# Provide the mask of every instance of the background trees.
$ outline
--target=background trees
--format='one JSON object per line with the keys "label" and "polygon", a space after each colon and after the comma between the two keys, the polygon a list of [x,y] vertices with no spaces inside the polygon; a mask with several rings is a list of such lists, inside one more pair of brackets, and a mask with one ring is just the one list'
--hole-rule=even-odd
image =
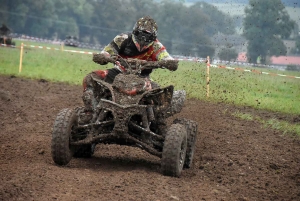
{"label": "background trees", "polygon": [[159,39],[168,49],[173,54],[179,54],[205,57],[214,53],[216,47],[211,43],[211,39],[214,34],[219,33],[229,34],[233,33],[234,27],[231,18],[207,3],[197,3],[190,7],[185,6],[181,1],[164,0],[159,3],[152,0],[112,0],[108,1],[102,0],[42,0],[38,1],[32,0],[2,0],[0,11],[0,23],[5,23],[16,33],[39,37],[64,39],[68,35],[73,35],[79,37],[82,42],[106,44],[110,42],[115,35],[122,32],[130,32],[136,20],[145,15],[150,15],[157,21],[159,28]]}
{"label": "background trees", "polygon": [[286,48],[282,40],[289,37],[293,29],[295,24],[290,18],[284,6],[281,2],[281,0],[249,0],[249,6],[245,9],[246,15],[244,22],[244,35],[248,41],[248,47],[247,56],[250,62],[256,62],[257,57],[261,55],[261,62],[266,63],[267,56],[273,56],[286,55]]}
{"label": "background trees", "polygon": [[[118,33],[131,31],[135,21],[141,16],[148,15],[154,17],[158,24],[159,28],[159,39],[168,49],[173,54],[179,54],[189,56],[205,57],[208,55],[212,56],[228,46],[232,49],[238,47],[237,41],[234,36],[235,28],[236,24],[240,24],[243,19],[239,17],[234,20],[228,15],[220,11],[213,5],[203,2],[198,2],[189,7],[177,0],[112,0],[108,1],[104,0],[42,0],[38,1],[30,0],[2,0],[0,11],[0,24],[3,23],[9,26],[16,33],[45,38],[54,38],[63,39],[68,35],[72,35],[76,36],[83,42],[105,45]],[[276,55],[285,55],[286,49],[281,39],[289,38],[295,23],[291,21],[283,5],[280,0],[249,0],[249,7],[245,9],[246,15],[243,25],[245,38],[248,40],[248,56],[254,63],[260,54],[262,58],[262,62],[265,62],[267,56]],[[221,37],[227,43],[223,45],[219,42],[215,42]]]}
{"label": "background trees", "polygon": [[221,60],[229,61],[234,60],[237,58],[238,54],[239,53],[235,52],[237,51],[231,48],[226,48],[222,49],[219,53],[219,55],[218,55]]}

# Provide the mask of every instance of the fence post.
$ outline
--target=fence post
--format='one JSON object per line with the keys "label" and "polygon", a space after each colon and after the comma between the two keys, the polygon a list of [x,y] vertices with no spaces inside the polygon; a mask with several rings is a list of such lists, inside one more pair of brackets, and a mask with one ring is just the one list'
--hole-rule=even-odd
{"label": "fence post", "polygon": [[61,43],[61,51],[64,51],[64,43]]}
{"label": "fence post", "polygon": [[22,69],[22,65],[23,51],[23,43],[21,43],[21,46],[20,50],[21,48],[20,53],[20,60],[19,69],[19,73],[21,73]]}
{"label": "fence post", "polygon": [[206,96],[209,97],[209,81],[210,83],[209,75],[210,71],[209,73],[210,69],[210,59],[208,55],[207,58],[207,62],[206,60],[207,66],[207,77],[206,81],[207,89]]}

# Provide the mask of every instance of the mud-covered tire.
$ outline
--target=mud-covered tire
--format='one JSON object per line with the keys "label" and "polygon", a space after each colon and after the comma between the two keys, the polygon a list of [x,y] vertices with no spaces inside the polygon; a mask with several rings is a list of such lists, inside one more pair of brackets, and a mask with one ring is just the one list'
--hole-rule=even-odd
{"label": "mud-covered tire", "polygon": [[62,109],[58,114],[54,123],[52,134],[51,149],[52,158],[55,163],[59,165],[66,165],[69,163],[73,156],[75,147],[70,145],[70,141],[73,129],[77,124],[77,116],[73,111],[72,109]]}
{"label": "mud-covered tire", "polygon": [[166,117],[172,116],[174,114],[179,113],[182,109],[183,108],[186,97],[186,91],[182,90],[176,90],[178,91],[174,91],[173,94],[171,104],[166,113],[167,115]]}
{"label": "mud-covered tire", "polygon": [[170,176],[179,177],[182,171],[186,155],[187,143],[187,134],[185,126],[180,124],[172,124],[169,128],[166,135],[163,148],[161,162],[162,173],[167,176]]}
{"label": "mud-covered tire", "polygon": [[83,145],[82,145],[76,149],[75,154],[74,152],[74,157],[77,158],[90,158],[94,153],[96,144],[94,142],[93,144]]}
{"label": "mud-covered tire", "polygon": [[[81,145],[77,146],[73,156],[76,158],[90,158],[94,153],[95,148],[96,144],[94,142],[93,144]],[[84,107],[82,106],[80,107],[78,107],[74,108],[74,112],[77,116],[79,123],[80,125],[80,113],[84,111]]]}
{"label": "mud-covered tire", "polygon": [[82,106],[78,107],[76,107],[74,108],[74,112],[79,118],[80,112],[84,111],[84,107]]}
{"label": "mud-covered tire", "polygon": [[178,118],[173,121],[174,125],[176,123],[184,125],[187,131],[187,147],[186,156],[184,164],[184,168],[190,168],[192,165],[195,149],[195,147],[197,136],[198,125],[195,121],[183,118]]}

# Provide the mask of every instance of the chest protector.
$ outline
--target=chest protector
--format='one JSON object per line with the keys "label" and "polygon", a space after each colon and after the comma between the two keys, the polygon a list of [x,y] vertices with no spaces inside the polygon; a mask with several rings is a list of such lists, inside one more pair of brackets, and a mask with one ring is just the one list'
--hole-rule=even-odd
{"label": "chest protector", "polygon": [[[129,32],[127,40],[126,38],[121,45],[119,52],[120,55],[125,58],[138,58],[148,60],[143,55],[147,54],[147,52],[149,52],[149,56],[151,55],[150,50],[151,52],[151,48],[149,48],[141,52],[139,52],[134,43],[132,40],[132,33],[130,33]],[[152,71],[151,69],[146,69],[141,72],[141,76],[149,76]],[[141,56],[142,58],[139,57]]]}

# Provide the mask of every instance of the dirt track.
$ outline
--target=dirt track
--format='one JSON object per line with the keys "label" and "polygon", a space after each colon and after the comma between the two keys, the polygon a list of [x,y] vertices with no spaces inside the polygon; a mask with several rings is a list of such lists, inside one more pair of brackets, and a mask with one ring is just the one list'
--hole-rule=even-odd
{"label": "dirt track", "polygon": [[262,118],[280,117],[295,123],[299,123],[299,117],[289,117],[265,111],[258,111],[248,108],[239,108],[223,104],[213,104],[195,100],[188,100],[180,116],[192,119],[199,123],[199,130],[193,167],[183,171],[182,176],[178,178],[163,176],[160,171],[160,159],[136,148],[113,145],[97,145],[95,155],[89,159],[73,159],[66,167],[59,167],[52,161],[50,148],[52,126],[57,113],[64,108],[71,108],[82,105],[81,96],[81,87],[42,81],[34,81],[12,77],[0,76],[0,179],[0,200],[105,200],[109,201],[118,200],[149,200],[153,201],[182,200],[225,200],[233,201],[276,200],[300,200],[300,140],[290,135],[284,135],[280,132],[262,126],[259,122],[240,120],[231,115],[235,111],[246,111],[258,115]]}

